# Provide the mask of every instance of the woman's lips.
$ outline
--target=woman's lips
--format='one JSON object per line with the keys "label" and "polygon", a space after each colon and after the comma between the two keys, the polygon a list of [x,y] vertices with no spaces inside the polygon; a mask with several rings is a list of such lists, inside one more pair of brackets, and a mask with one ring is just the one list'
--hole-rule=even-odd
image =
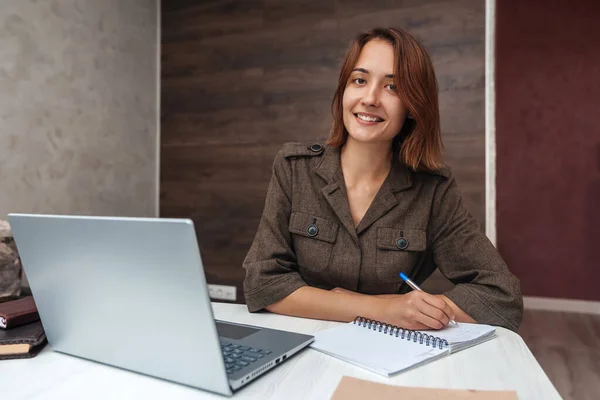
{"label": "woman's lips", "polygon": [[376,125],[377,124],[384,121],[382,118],[371,114],[360,113],[356,113],[354,114],[353,114],[355,118],[360,124],[368,126]]}

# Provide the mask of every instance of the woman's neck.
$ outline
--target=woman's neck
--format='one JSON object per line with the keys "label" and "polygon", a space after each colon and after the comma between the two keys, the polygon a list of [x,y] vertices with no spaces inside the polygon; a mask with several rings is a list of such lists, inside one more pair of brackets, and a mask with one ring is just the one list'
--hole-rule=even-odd
{"label": "woman's neck", "polygon": [[350,188],[362,183],[380,183],[386,178],[391,168],[392,154],[389,143],[384,142],[371,144],[357,142],[349,137],[341,151],[341,164],[345,182],[347,187]]}

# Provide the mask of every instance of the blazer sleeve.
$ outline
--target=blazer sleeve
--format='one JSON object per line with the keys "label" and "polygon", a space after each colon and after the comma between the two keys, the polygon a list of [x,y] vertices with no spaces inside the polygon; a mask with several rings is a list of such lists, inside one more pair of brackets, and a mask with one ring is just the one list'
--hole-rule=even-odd
{"label": "blazer sleeve", "polygon": [[442,273],[456,286],[445,295],[470,316],[480,323],[501,326],[517,332],[522,320],[523,310],[523,302],[519,280],[512,274],[496,249],[464,206],[454,177],[450,174],[448,179],[443,178],[437,187],[433,202],[430,231],[432,236],[433,260]]}
{"label": "blazer sleeve", "polygon": [[286,297],[299,288],[306,285],[298,272],[297,259],[292,247],[291,235],[288,229],[291,211],[291,197],[292,177],[290,161],[286,159],[281,150],[277,155],[273,164],[273,171],[266,197],[264,209],[253,243],[243,263],[243,267],[246,271],[244,283],[244,291],[247,307],[250,312],[256,312]]}

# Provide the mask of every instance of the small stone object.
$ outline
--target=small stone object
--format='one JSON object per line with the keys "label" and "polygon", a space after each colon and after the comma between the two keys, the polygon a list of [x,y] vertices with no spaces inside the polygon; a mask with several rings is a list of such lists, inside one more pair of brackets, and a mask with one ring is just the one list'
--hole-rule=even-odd
{"label": "small stone object", "polygon": [[8,222],[0,219],[0,298],[20,295],[20,291],[22,275],[21,264],[17,249]]}

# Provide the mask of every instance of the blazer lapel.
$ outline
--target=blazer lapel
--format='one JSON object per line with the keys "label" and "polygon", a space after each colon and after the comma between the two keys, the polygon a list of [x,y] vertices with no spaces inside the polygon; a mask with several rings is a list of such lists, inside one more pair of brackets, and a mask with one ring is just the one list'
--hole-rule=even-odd
{"label": "blazer lapel", "polygon": [[358,235],[369,227],[393,208],[399,204],[395,194],[412,186],[411,172],[407,167],[395,159],[389,173],[359,225],[355,227],[350,211],[340,159],[340,148],[327,147],[321,162],[316,168],[316,173],[328,184],[321,190],[324,196],[344,227],[349,233],[355,242],[359,244]]}
{"label": "blazer lapel", "polygon": [[342,225],[348,232],[357,245],[359,242],[358,237],[350,211],[345,186],[340,160],[340,148],[327,147],[326,151],[322,158],[322,162],[316,167],[316,172],[327,184],[322,190],[322,194],[328,202],[330,206],[337,216]]}
{"label": "blazer lapel", "polygon": [[379,219],[385,215],[393,208],[399,204],[395,194],[400,191],[410,188],[412,184],[411,173],[407,167],[395,160],[392,165],[390,172],[380,188],[364,216],[356,229],[357,236],[364,231]]}

